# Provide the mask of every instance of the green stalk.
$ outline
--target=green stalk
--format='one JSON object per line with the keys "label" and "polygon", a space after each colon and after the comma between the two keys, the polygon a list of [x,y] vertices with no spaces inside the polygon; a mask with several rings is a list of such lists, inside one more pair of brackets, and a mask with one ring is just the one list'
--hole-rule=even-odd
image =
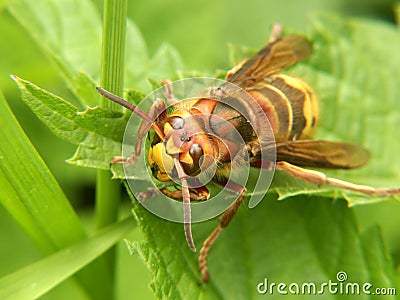
{"label": "green stalk", "polygon": [[[104,0],[103,33],[103,41],[101,63],[102,67],[100,83],[102,87],[115,94],[122,96],[123,92],[124,71],[125,42],[127,7],[127,0]],[[119,181],[111,180],[111,175],[109,171],[100,171],[97,172],[96,193],[96,228],[100,229],[117,221],[118,217],[118,212],[121,200],[121,195],[120,190],[121,186]],[[114,274],[115,262],[115,248],[112,248],[104,255],[110,270],[111,274]],[[117,104],[103,98],[101,106],[117,110],[120,109]]]}

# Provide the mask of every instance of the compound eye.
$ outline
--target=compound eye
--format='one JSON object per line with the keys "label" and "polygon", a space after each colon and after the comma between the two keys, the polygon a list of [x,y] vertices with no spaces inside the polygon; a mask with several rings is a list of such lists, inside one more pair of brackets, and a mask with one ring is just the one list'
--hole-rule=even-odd
{"label": "compound eye", "polygon": [[193,144],[190,149],[189,152],[189,153],[193,160],[194,164],[198,166],[200,160],[203,155],[203,151],[200,145],[196,144]]}
{"label": "compound eye", "polygon": [[185,124],[184,119],[180,117],[174,116],[170,118],[168,122],[170,123],[173,129],[178,130],[183,128]]}

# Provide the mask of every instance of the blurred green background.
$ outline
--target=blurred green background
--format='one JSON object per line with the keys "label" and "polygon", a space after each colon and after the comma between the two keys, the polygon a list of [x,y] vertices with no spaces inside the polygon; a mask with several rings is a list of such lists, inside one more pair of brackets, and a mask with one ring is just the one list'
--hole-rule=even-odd
{"label": "blurred green background", "polygon": [[[271,23],[278,22],[291,30],[307,33],[308,17],[311,13],[327,11],[347,16],[378,19],[394,23],[394,5],[398,2],[391,0],[285,0],[213,1],[209,0],[197,1],[177,0],[173,1],[152,0],[148,1],[129,1],[129,17],[139,26],[151,54],[164,42],[173,45],[181,55],[186,71],[195,70],[205,74],[212,74],[217,69],[229,69],[227,47],[229,43],[246,45],[257,48],[264,45],[269,35]],[[19,99],[19,93],[8,74],[15,74],[59,95],[68,97],[69,93],[62,79],[55,71],[54,65],[41,51],[7,11],[6,6],[11,0],[2,0],[0,4],[0,87],[4,93],[12,109],[29,137],[56,177],[65,193],[85,220],[85,212],[92,209],[94,196],[95,171],[61,163],[73,155],[75,147],[53,136],[48,130]],[[0,262],[0,276],[8,273],[30,262],[40,255],[0,206],[0,229],[1,233]],[[138,276],[136,283],[138,289],[142,289],[145,296],[151,295],[146,285],[150,277],[137,258],[132,258],[125,268],[138,268],[138,273],[143,272],[144,276]],[[372,209],[366,205],[358,210],[359,217],[373,222],[374,218],[370,216]],[[390,203],[385,203],[378,208],[374,206],[373,210],[382,214],[392,213]],[[101,12],[102,0],[94,0],[95,2]],[[129,214],[129,202],[123,208],[125,214]],[[131,281],[127,278],[121,284],[132,285]],[[10,253],[19,260],[9,260]]]}

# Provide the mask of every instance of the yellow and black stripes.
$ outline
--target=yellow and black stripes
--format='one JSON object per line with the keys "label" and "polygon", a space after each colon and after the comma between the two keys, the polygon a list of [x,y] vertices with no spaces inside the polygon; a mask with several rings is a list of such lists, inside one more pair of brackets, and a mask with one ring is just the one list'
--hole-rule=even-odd
{"label": "yellow and black stripes", "polygon": [[279,75],[272,75],[256,85],[252,88],[247,90],[259,104],[270,121],[275,136],[276,142],[280,142],[301,139],[306,139],[311,137],[317,124],[318,118],[318,103],[314,93],[308,85],[301,80],[287,75],[277,74]]}

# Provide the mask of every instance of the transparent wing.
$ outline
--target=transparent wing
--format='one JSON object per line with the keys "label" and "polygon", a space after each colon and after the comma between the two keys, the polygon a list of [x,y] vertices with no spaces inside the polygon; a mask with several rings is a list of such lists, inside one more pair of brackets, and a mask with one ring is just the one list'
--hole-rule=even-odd
{"label": "transparent wing", "polygon": [[345,143],[337,142],[305,140],[300,140],[279,144],[277,146],[277,161],[285,161],[298,166],[324,168],[343,169],[347,169],[359,167],[365,164],[368,160],[369,156],[368,151],[361,147],[356,145]]}
{"label": "transparent wing", "polygon": [[227,80],[242,87],[245,87],[255,82],[260,81],[283,68],[290,66],[309,57],[312,52],[312,45],[308,40],[300,36],[285,36],[267,45],[252,57],[237,66],[231,71],[228,73]]}

